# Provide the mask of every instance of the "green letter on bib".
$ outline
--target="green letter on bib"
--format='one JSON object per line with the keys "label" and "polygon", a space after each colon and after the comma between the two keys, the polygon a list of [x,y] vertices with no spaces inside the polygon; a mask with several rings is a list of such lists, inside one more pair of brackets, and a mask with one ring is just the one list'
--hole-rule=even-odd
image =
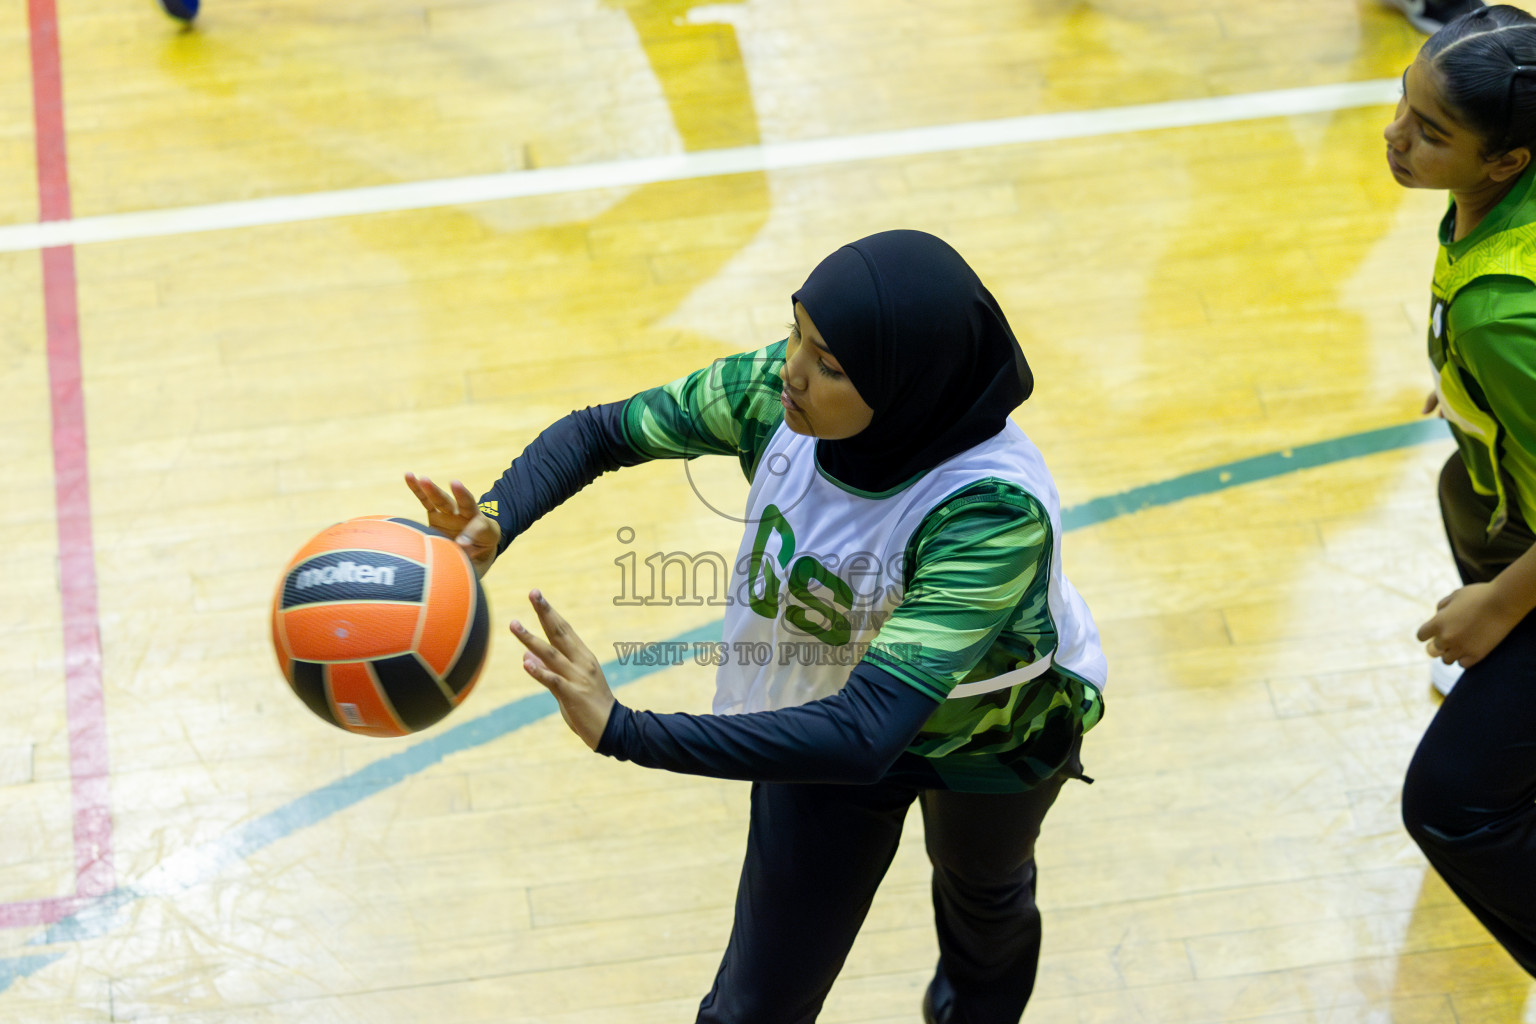
{"label": "green letter on bib", "polygon": [[[854,599],[850,585],[810,556],[802,556],[794,564],[789,577],[789,587],[792,595],[826,620],[826,625],[818,625],[810,619],[806,608],[791,604],[785,611],[786,620],[802,631],[819,639],[830,646],[842,646],[850,640],[850,627],[848,619],[839,609],[850,609]],[[829,604],[811,592],[809,584],[813,579],[831,590],[834,604]]]}
{"label": "green letter on bib", "polygon": [[[794,535],[783,515],[775,505],[769,504],[765,509],[749,558],[748,577],[749,606],[756,613],[770,619],[778,616],[779,590],[778,577],[774,572],[762,572],[762,560],[767,557],[766,546],[770,532],[777,532],[780,537],[780,551],[778,557],[781,567],[787,567],[794,555],[795,545]],[[763,593],[760,598],[757,593],[759,577],[763,579]]]}

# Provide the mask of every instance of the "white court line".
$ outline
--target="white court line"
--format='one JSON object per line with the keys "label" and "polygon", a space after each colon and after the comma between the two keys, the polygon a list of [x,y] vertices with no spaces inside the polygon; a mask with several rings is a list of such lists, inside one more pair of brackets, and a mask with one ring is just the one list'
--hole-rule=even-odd
{"label": "white court line", "polygon": [[1398,79],[1386,79],[1077,112],[1058,113],[643,158],[584,165],[444,179],[0,227],[0,253],[288,223],[354,215],[422,209],[744,173],[1135,132],[1332,111],[1395,103],[1401,89]]}

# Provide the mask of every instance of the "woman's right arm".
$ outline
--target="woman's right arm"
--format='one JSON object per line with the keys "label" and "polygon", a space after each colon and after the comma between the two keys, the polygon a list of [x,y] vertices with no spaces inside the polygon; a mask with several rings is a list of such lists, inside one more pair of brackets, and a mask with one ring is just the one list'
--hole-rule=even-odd
{"label": "woman's right arm", "polygon": [[692,458],[702,454],[735,454],[749,478],[763,446],[781,420],[778,368],[783,362],[783,341],[759,350],[729,356],[671,383],[644,391],[629,399],[576,411],[552,424],[530,443],[478,502],[456,481],[447,492],[425,477],[406,474],[406,482],[428,513],[429,525],[458,540],[481,576],[506,547],[531,524],[606,472],[653,459]]}
{"label": "woman's right arm", "polygon": [[528,527],[604,473],[649,460],[647,456],[635,450],[624,436],[623,417],[627,400],[574,411],[548,427],[533,440],[480,499],[479,510],[494,521],[500,532],[497,555]]}
{"label": "woman's right arm", "polygon": [[504,549],[533,523],[605,472],[647,461],[626,441],[622,424],[624,401],[577,410],[550,425],[529,444],[478,502],[462,484],[455,480],[447,493],[429,479],[406,473],[405,482],[427,511],[429,525],[457,539],[481,577]]}

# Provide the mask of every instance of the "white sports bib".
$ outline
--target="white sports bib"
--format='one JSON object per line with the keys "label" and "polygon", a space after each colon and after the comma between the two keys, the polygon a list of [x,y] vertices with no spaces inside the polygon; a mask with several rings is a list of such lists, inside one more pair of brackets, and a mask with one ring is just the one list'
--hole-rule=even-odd
{"label": "white sports bib", "polygon": [[[725,659],[718,672],[714,711],[721,714],[763,711],[799,705],[837,693],[903,595],[908,569],[903,563],[906,546],[924,517],[950,495],[980,480],[993,478],[1017,484],[1047,507],[1054,546],[1050,569],[1049,608],[1058,634],[1058,649],[1005,675],[962,685],[949,695],[953,699],[1009,687],[1036,677],[1055,664],[1101,686],[1107,671],[1095,624],[1084,602],[1061,572],[1059,500],[1041,454],[1011,419],[1000,433],[940,464],[905,489],[885,497],[852,492],[825,477],[815,465],[815,438],[797,434],[781,423],[760,459],[748,499],[748,527],[738,553],[724,625]],[[900,650],[886,654],[901,661]]]}

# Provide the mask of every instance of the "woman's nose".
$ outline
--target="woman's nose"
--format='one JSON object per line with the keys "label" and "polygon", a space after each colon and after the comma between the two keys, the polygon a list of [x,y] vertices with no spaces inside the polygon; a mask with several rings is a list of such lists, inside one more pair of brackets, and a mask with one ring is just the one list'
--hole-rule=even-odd
{"label": "woman's nose", "polygon": [[803,389],[808,379],[808,372],[815,358],[808,343],[801,342],[796,348],[791,357],[786,362],[790,382],[798,389]]}

